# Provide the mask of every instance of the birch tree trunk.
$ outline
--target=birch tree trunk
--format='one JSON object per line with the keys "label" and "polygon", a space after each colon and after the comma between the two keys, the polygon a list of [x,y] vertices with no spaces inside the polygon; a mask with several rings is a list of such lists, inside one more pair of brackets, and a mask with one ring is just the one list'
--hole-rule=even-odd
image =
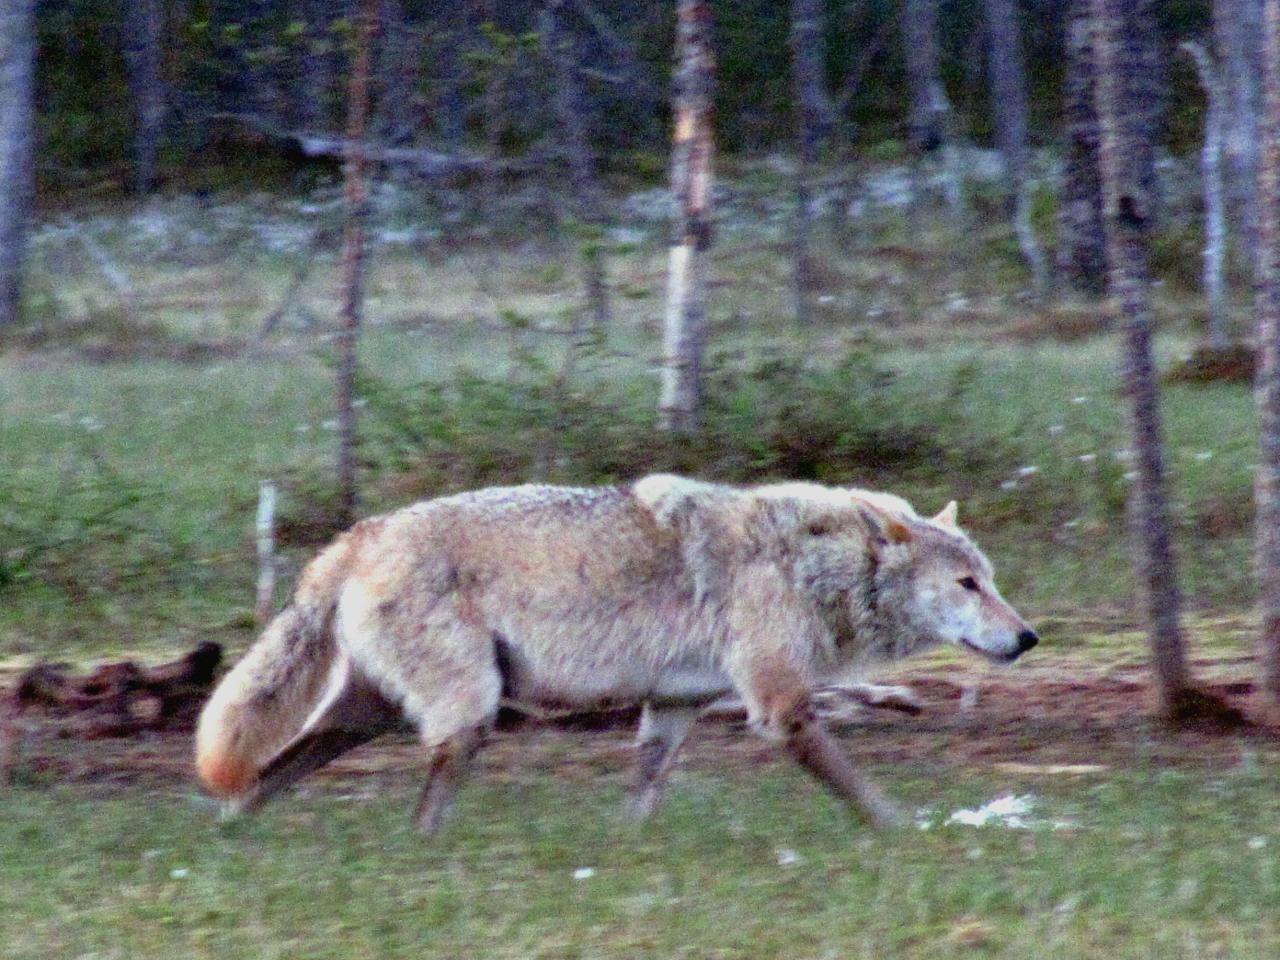
{"label": "birch tree trunk", "polygon": [[15,323],[20,319],[23,272],[27,229],[33,191],[35,47],[34,0],[0,0],[0,88],[4,91],[0,101],[0,330]]}
{"label": "birch tree trunk", "polygon": [[940,155],[945,200],[956,226],[960,228],[963,215],[963,170],[952,128],[952,111],[941,76],[938,31],[939,0],[903,0],[902,27],[910,102],[908,141],[916,160],[913,210],[917,209],[923,157],[936,152]]}
{"label": "birch tree trunk", "polygon": [[366,138],[368,126],[373,41],[379,25],[379,0],[360,0],[356,45],[349,86],[346,156],[344,168],[344,189],[346,212],[343,258],[343,299],[340,330],[336,339],[337,356],[336,399],[338,427],[337,483],[344,526],[354,520],[359,503],[357,472],[357,421],[354,400],[358,340],[362,319],[365,248],[365,226],[368,209]]}
{"label": "birch tree trunk", "polygon": [[1035,290],[1040,297],[1048,296],[1051,280],[1048,263],[1037,239],[1031,217],[1032,211],[1027,142],[1027,98],[1016,0],[985,0],[991,102],[995,118],[997,145],[1004,159],[1010,189],[1014,202],[1014,225],[1020,248],[1032,274]]}
{"label": "birch tree trunk", "polygon": [[276,574],[275,541],[275,510],[277,495],[275,484],[270,481],[261,481],[256,523],[256,547],[258,563],[258,575],[254,610],[255,622],[259,630],[265,629],[273,616]]}
{"label": "birch tree trunk", "polygon": [[[1230,201],[1246,252],[1253,254],[1256,249],[1258,226],[1259,145],[1260,140],[1262,4],[1261,0],[1214,0],[1212,10],[1214,41],[1223,81],[1225,98],[1223,125],[1224,149],[1230,176]],[[1250,262],[1255,266],[1258,262],[1255,255]]]}
{"label": "birch tree trunk", "polygon": [[1099,131],[1095,99],[1097,82],[1090,0],[1070,0],[1066,30],[1066,59],[1063,108],[1065,136],[1063,191],[1060,203],[1057,273],[1073,290],[1092,296],[1100,296],[1106,288],[1106,252],[1102,213],[1102,191],[1098,165]]}
{"label": "birch tree trunk", "polygon": [[1178,586],[1166,486],[1156,370],[1152,350],[1152,329],[1148,298],[1148,250],[1153,198],[1144,174],[1151,143],[1145,142],[1137,76],[1143,68],[1140,51],[1130,42],[1129,29],[1144,0],[1092,0],[1097,24],[1097,111],[1101,126],[1100,160],[1105,202],[1104,211],[1110,295],[1123,316],[1125,332],[1123,379],[1136,476],[1130,496],[1130,519],[1136,570],[1146,592],[1150,642],[1161,715],[1174,720],[1184,711],[1189,683],[1180,618],[1181,599]]}
{"label": "birch tree trunk", "polygon": [[707,253],[711,241],[712,137],[711,123],[714,86],[714,61],[711,43],[711,8],[709,0],[677,0],[676,66],[673,95],[675,119],[671,179],[676,208],[673,241],[670,253],[668,295],[664,332],[662,385],[659,406],[659,428],[666,431],[685,434],[694,432],[699,424],[703,396],[702,367],[706,323]]}
{"label": "birch tree trunk", "polygon": [[161,71],[161,62],[164,16],[160,0],[129,0],[126,16],[125,43],[124,52],[134,116],[134,146],[133,185],[137,194],[149,194],[158,183],[158,155],[165,113],[165,94]]}
{"label": "birch tree trunk", "polygon": [[910,146],[918,153],[929,153],[941,147],[945,139],[945,118],[939,111],[936,92],[942,88],[937,30],[938,0],[903,0],[903,20],[902,25],[909,94],[911,102],[908,137]]}
{"label": "birch tree trunk", "polygon": [[1256,549],[1262,628],[1258,649],[1261,676],[1257,684],[1264,711],[1270,720],[1280,720],[1280,0],[1264,0],[1264,107],[1258,199],[1260,203],[1256,306],[1259,326],[1260,369],[1257,382],[1257,404],[1260,438],[1260,461],[1256,478]]}
{"label": "birch tree trunk", "polygon": [[570,173],[577,218],[589,229],[581,250],[588,311],[597,330],[607,329],[610,318],[607,277],[602,246],[598,235],[604,224],[603,197],[596,171],[596,158],[591,147],[586,96],[579,78],[579,58],[575,41],[565,22],[566,6],[564,0],[551,0],[543,10],[541,19],[544,50],[555,71],[554,111],[560,136],[561,151]]}
{"label": "birch tree trunk", "polygon": [[1213,349],[1226,349],[1231,342],[1224,274],[1227,237],[1221,157],[1226,115],[1226,97],[1218,67],[1203,46],[1188,40],[1180,46],[1194,60],[1206,98],[1207,104],[1201,166],[1205,212],[1205,244],[1203,254],[1203,283],[1208,309],[1208,340]]}
{"label": "birch tree trunk", "polygon": [[809,242],[812,224],[812,198],[811,181],[823,141],[828,137],[834,124],[834,111],[825,86],[825,71],[824,0],[792,0],[790,41],[792,57],[793,91],[797,133],[796,207],[793,240],[793,288],[795,317],[801,324],[811,321],[809,295],[812,284],[812,269]]}

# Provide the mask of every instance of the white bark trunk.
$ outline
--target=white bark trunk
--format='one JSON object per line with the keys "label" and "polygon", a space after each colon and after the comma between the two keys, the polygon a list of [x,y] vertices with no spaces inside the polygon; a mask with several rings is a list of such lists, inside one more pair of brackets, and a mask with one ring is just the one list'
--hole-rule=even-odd
{"label": "white bark trunk", "polygon": [[659,428],[673,433],[690,433],[697,429],[702,401],[702,360],[706,320],[706,253],[710,243],[712,133],[710,122],[714,77],[714,62],[710,40],[711,16],[708,0],[678,0],[677,67],[675,82],[675,126],[672,167],[672,187],[677,209],[670,265],[664,340],[662,385],[659,406]]}
{"label": "white bark trunk", "polygon": [[1218,69],[1203,46],[1193,41],[1186,41],[1180,47],[1194,59],[1207,100],[1204,141],[1201,158],[1201,165],[1205,211],[1205,244],[1203,252],[1203,282],[1208,309],[1208,337],[1211,345],[1219,349],[1227,347],[1231,341],[1224,273],[1227,237],[1221,158],[1225,116],[1225,96]]}
{"label": "white bark trunk", "polygon": [[255,609],[255,619],[259,629],[265,628],[273,615],[276,573],[274,518],[277,492],[274,483],[264,480],[260,485],[260,492],[256,524],[256,540],[258,568]]}
{"label": "white bark trunk", "polygon": [[1258,643],[1260,674],[1258,688],[1269,719],[1280,720],[1280,0],[1265,0],[1264,60],[1265,94],[1258,200],[1260,204],[1256,302],[1260,357],[1256,399],[1259,422],[1260,460],[1255,482],[1256,510],[1256,549],[1262,628]]}
{"label": "white bark trunk", "polygon": [[34,0],[0,0],[0,112],[0,330],[19,320],[28,221],[33,193],[33,172],[35,37]]}

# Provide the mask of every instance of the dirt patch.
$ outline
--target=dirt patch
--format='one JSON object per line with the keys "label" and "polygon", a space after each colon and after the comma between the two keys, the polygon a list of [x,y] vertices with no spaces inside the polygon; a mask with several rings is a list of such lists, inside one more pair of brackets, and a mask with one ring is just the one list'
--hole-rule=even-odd
{"label": "dirt patch", "polygon": [[1258,363],[1258,351],[1250,344],[1235,344],[1221,348],[1202,345],[1167,373],[1166,382],[1173,383],[1203,384],[1216,383],[1242,383],[1251,384],[1254,380]]}
{"label": "dirt patch", "polygon": [[[907,765],[922,773],[966,768],[1057,775],[1096,773],[1142,764],[1224,770],[1251,758],[1280,755],[1280,729],[1250,725],[1228,732],[1210,727],[1176,732],[1161,726],[1150,714],[1154,699],[1145,681],[1124,676],[1092,676],[1071,680],[1052,677],[1044,668],[1023,678],[1020,671],[995,678],[948,669],[945,678],[935,672],[901,673],[894,680],[912,687],[924,707],[918,714],[870,709],[840,728],[841,740],[855,758],[871,764]],[[628,774],[634,713],[620,712],[609,717],[554,726],[530,723],[503,724],[480,756],[478,776],[499,780],[522,780],[543,775],[576,782],[622,782]],[[89,741],[29,732],[21,770],[25,778],[101,786],[140,784],[194,789],[190,730],[178,728],[129,738]],[[699,725],[680,761],[684,768],[727,773],[784,761],[776,747],[751,734],[742,723],[709,720]],[[350,781],[372,776],[414,780],[421,776],[424,756],[409,734],[388,737],[350,754],[313,778],[316,782]],[[1246,680],[1217,680],[1205,689],[1238,710],[1246,710],[1254,688]]]}
{"label": "dirt patch", "polygon": [[1002,333],[1003,338],[1019,344],[1031,344],[1047,341],[1056,341],[1062,343],[1075,343],[1109,333],[1113,327],[1112,318],[1102,305],[1087,305],[1083,306],[1061,305],[1018,318],[1009,324]]}
{"label": "dirt patch", "polygon": [[137,361],[161,361],[187,365],[202,365],[224,360],[235,359],[256,348],[257,346],[240,339],[199,340],[183,341],[167,339],[121,343],[104,341],[85,343],[75,348],[76,355],[83,360],[97,364],[127,363]]}

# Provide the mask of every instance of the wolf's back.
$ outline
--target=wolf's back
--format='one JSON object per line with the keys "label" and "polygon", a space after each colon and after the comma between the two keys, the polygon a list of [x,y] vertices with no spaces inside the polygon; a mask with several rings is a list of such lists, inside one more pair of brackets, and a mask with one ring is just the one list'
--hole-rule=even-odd
{"label": "wolf's back", "polygon": [[262,767],[299,732],[326,685],[336,650],[332,629],[333,615],[349,563],[351,545],[346,535],[321,554],[306,570],[292,604],[275,617],[257,642],[221,682],[202,711],[196,734],[196,766],[202,782],[216,795],[230,797],[242,793],[254,783]]}

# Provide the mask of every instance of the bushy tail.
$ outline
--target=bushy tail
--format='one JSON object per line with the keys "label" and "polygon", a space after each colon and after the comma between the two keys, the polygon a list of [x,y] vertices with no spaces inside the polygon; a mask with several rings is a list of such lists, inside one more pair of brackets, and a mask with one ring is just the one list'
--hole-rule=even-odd
{"label": "bushy tail", "polygon": [[201,780],[213,794],[224,797],[238,796],[254,784],[261,769],[299,732],[325,688],[336,653],[331,624],[346,570],[349,547],[344,538],[316,558],[304,573],[292,603],[275,618],[256,643],[219,684],[202,711],[196,734],[196,765]]}

